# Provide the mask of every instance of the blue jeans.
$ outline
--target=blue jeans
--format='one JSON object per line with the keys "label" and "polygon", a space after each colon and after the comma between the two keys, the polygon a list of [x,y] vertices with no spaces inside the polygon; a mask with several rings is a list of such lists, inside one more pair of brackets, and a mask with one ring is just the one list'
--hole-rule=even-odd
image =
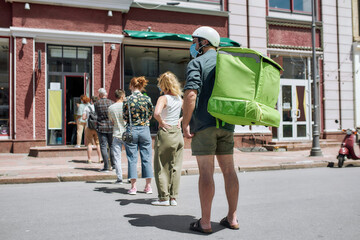
{"label": "blue jeans", "polygon": [[128,179],[137,179],[137,170],[138,152],[138,148],[140,151],[141,164],[142,174],[142,178],[153,178],[152,159],[152,141],[150,133],[150,128],[147,126],[132,126],[132,131],[133,139],[132,143],[127,143],[125,144],[127,159],[128,157]]}
{"label": "blue jeans", "polygon": [[114,162],[116,171],[116,173],[118,180],[122,180],[122,174],[121,159],[121,155],[122,145],[124,145],[124,143],[120,138],[114,137],[113,138],[112,149],[111,149],[113,153],[114,158]]}
{"label": "blue jeans", "polygon": [[[105,133],[97,132],[100,144],[100,147],[102,156],[104,163],[104,169],[110,169],[108,159],[109,161],[108,152],[108,146],[110,150],[111,149],[113,140],[112,133]],[[110,156],[111,166],[114,166],[113,160],[114,158],[113,153],[114,152],[110,151]]]}

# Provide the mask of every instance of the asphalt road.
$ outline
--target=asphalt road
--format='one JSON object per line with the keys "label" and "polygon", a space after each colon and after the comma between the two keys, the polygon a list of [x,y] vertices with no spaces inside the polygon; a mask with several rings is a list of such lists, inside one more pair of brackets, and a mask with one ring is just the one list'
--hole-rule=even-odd
{"label": "asphalt road", "polygon": [[[206,236],[187,230],[190,223],[200,216],[197,188],[197,175],[182,177],[180,195],[177,207],[161,207],[151,206],[150,202],[157,197],[156,190],[151,196],[142,193],[132,196],[125,194],[130,184],[116,185],[106,181],[96,182],[73,182],[8,185],[0,185],[0,240],[43,239],[132,239],[205,239],[288,240],[338,239],[356,240],[360,239],[360,168],[356,167],[346,168],[325,168],[239,173],[240,189],[239,207],[238,212],[240,227],[239,231],[224,229],[217,222],[226,215],[227,209],[221,174],[215,174],[216,192],[213,204],[212,218],[213,234]],[[139,180],[138,188],[142,189],[145,181]]]}

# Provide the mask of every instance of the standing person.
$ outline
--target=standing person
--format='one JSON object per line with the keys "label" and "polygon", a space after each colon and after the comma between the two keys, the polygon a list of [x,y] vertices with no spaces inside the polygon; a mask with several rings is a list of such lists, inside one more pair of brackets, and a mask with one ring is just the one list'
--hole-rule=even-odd
{"label": "standing person", "polygon": [[158,86],[164,94],[163,96],[159,97],[155,109],[154,116],[159,124],[159,129],[156,137],[154,149],[154,172],[158,193],[159,200],[152,202],[152,205],[163,206],[176,206],[179,189],[183,157],[184,141],[180,125],[180,116],[182,105],[182,98],[181,100],[182,91],[179,83],[175,75],[171,72],[164,72],[158,79]]}
{"label": "standing person", "polygon": [[184,137],[192,139],[191,143],[192,155],[196,156],[199,169],[199,193],[201,208],[201,218],[196,222],[190,224],[190,229],[204,233],[212,233],[210,220],[211,218],[211,207],[215,191],[215,187],[213,178],[214,168],[214,157],[215,154],[223,174],[225,185],[225,189],[228,202],[228,213],[220,222],[221,225],[231,229],[239,229],[236,213],[238,200],[239,186],[238,179],[234,167],[233,153],[234,141],[233,137],[234,125],[220,123],[218,129],[216,126],[216,119],[207,112],[208,101],[211,95],[215,79],[216,55],[216,49],[219,45],[220,37],[217,31],[209,27],[201,27],[192,32],[193,42],[190,48],[190,53],[195,59],[191,60],[187,67],[187,73],[184,98],[183,127]]}
{"label": "standing person", "polygon": [[117,101],[112,105],[109,107],[109,111],[108,112],[110,121],[112,121],[114,125],[113,132],[113,140],[112,147],[111,151],[113,152],[115,167],[116,168],[117,180],[114,182],[121,185],[123,181],[122,175],[121,160],[121,155],[122,145],[123,147],[124,143],[122,140],[122,134],[124,133],[125,129],[125,124],[123,118],[123,102],[125,97],[125,93],[122,89],[119,89],[115,90],[115,96]]}
{"label": "standing person", "polygon": [[97,129],[90,129],[88,126],[87,120],[90,112],[95,111],[94,105],[93,105],[97,100],[98,98],[94,95],[91,99],[91,103],[89,98],[87,96],[84,100],[85,105],[84,111],[82,117],[82,119],[86,121],[85,134],[85,141],[87,145],[87,154],[88,158],[87,163],[92,163],[91,159],[92,151],[92,146],[96,144],[96,148],[98,157],[98,162],[100,163],[102,162],[101,158],[101,154],[98,136],[96,130]]}
{"label": "standing person", "polygon": [[133,141],[125,144],[127,159],[128,157],[128,177],[131,181],[131,188],[128,192],[128,194],[135,195],[137,191],[136,185],[137,175],[138,148],[140,152],[142,171],[142,178],[146,178],[146,183],[144,191],[147,195],[152,193],[151,182],[151,178],[153,177],[152,166],[152,141],[150,133],[150,122],[153,112],[153,106],[150,97],[143,95],[140,91],[144,91],[148,81],[144,76],[139,77],[135,77],[131,79],[129,88],[133,93],[128,97],[126,102],[124,102],[123,117],[126,123],[129,124],[129,114],[131,118]]}
{"label": "standing person", "polygon": [[84,130],[86,123],[82,118],[82,116],[85,106],[84,101],[84,97],[85,99],[86,95],[81,95],[80,97],[81,103],[76,105],[78,106],[76,116],[77,134],[77,139],[75,147],[77,148],[81,148],[80,147],[82,140]]}
{"label": "standing person", "polygon": [[[103,88],[98,89],[99,96],[99,100],[94,104],[95,110],[97,117],[97,132],[100,143],[100,147],[102,156],[104,163],[104,168],[98,171],[107,172],[110,170],[109,163],[109,159],[108,148],[111,149],[112,143],[113,123],[109,120],[108,115],[108,109],[114,102],[107,98],[107,91]],[[110,157],[111,167],[115,168],[113,161],[113,154],[110,150]]]}

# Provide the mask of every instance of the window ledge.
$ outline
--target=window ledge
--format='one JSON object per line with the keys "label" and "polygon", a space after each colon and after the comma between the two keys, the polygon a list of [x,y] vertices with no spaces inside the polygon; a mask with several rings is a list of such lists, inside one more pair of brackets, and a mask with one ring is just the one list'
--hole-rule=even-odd
{"label": "window ledge", "polygon": [[170,1],[145,2],[147,1],[145,0],[141,1],[134,1],[131,6],[133,8],[139,8],[151,10],[159,10],[179,12],[199,14],[219,16],[229,17],[229,12],[227,11],[222,11],[220,5],[197,3],[183,2],[179,1],[180,4],[174,6],[168,5],[165,3]]}
{"label": "window ledge", "polygon": [[128,12],[131,4],[132,0],[103,0],[99,1],[89,0],[76,1],[70,0],[6,0],[6,2],[18,2],[40,4],[50,5],[65,6],[71,7],[86,8],[94,9],[109,10],[124,12]]}
{"label": "window ledge", "polygon": [[65,31],[54,30],[52,29],[40,29],[30,28],[14,27],[10,27],[10,31],[12,36],[17,37],[27,37],[36,39],[36,41],[40,42],[45,41],[43,42],[56,41],[63,41],[65,38],[67,41],[71,41],[79,43],[100,44],[100,45],[104,43],[102,42],[122,43],[124,35],[114,34],[110,34],[87,32]]}

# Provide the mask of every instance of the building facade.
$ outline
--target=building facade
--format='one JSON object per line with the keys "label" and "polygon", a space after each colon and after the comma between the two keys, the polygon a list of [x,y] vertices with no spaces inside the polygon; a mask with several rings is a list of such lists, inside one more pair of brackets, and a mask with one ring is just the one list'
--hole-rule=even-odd
{"label": "building facade", "polygon": [[359,97],[360,89],[360,20],[359,16],[360,10],[360,5],[358,0],[352,0],[352,14],[353,20],[352,18],[353,28],[353,59],[354,81],[354,99],[355,105],[354,103],[355,113],[355,125],[356,127],[360,127],[360,95]]}
{"label": "building facade", "polygon": [[[181,82],[185,81],[186,66],[190,59],[189,48],[192,41],[191,34],[196,28],[205,25],[215,28],[221,36],[224,46],[238,45],[228,40],[228,16],[227,1],[213,0],[188,1],[112,0],[97,1],[83,0],[76,1],[64,0],[57,1],[47,0],[24,1],[20,0],[0,0],[0,115],[0,152],[28,152],[30,147],[43,146],[72,145],[74,128],[73,121],[80,95],[84,94],[88,96],[97,95],[97,89],[104,87],[109,93],[109,98],[115,100],[114,91],[118,88],[127,90],[130,79],[135,76],[146,76],[149,81],[147,93],[155,104],[160,93],[157,87],[157,77],[162,73],[169,70],[174,72],[179,78]],[[158,128],[154,120],[151,129],[154,134]]]}
{"label": "building facade", "polygon": [[[312,130],[314,109],[312,93],[313,89],[312,62],[312,40],[311,36],[312,20],[311,0],[267,0],[263,1],[229,0],[230,15],[229,20],[230,38],[241,43],[246,47],[252,48],[268,55],[280,64],[284,69],[281,75],[281,87],[277,107],[281,114],[281,123],[279,128],[274,128],[267,130],[272,132],[272,141],[307,141],[312,139]],[[353,77],[352,60],[352,9],[350,0],[315,0],[316,28],[316,34],[317,77],[319,81],[321,139],[342,139],[342,129],[359,126],[359,106],[359,99],[355,98],[359,90],[359,85]],[[245,129],[245,131],[259,132],[259,129]],[[354,45],[354,55],[358,46]],[[354,11],[358,11],[357,5]],[[354,69],[356,75],[358,70]]]}
{"label": "building facade", "polygon": [[[262,126],[235,126],[235,147],[262,145],[272,141],[310,141],[312,137],[312,115],[314,111],[312,93],[311,0],[261,0],[257,1],[243,0],[107,0],[101,1],[81,0],[77,1],[63,0],[0,0],[0,152],[27,153],[32,146],[60,146],[73,145],[74,113],[81,94],[90,96],[97,95],[97,89],[104,87],[109,93],[109,98],[114,99],[114,89],[121,88],[129,92],[128,85],[132,77],[144,75],[150,80],[146,92],[155,104],[159,94],[156,78],[162,73],[169,70],[174,72],[183,84],[185,80],[186,65],[190,60],[189,48],[192,40],[191,33],[199,26],[210,26],[220,32],[222,46],[241,46],[251,48],[270,56],[285,69],[281,74],[281,87],[277,108],[281,114],[280,128],[270,128]],[[360,51],[358,35],[352,40],[352,15],[351,0],[316,0],[316,51],[320,89],[321,138],[341,139],[341,128],[359,126],[360,117],[358,92],[360,87],[358,74]],[[154,119],[150,127],[154,134],[158,128]]]}

